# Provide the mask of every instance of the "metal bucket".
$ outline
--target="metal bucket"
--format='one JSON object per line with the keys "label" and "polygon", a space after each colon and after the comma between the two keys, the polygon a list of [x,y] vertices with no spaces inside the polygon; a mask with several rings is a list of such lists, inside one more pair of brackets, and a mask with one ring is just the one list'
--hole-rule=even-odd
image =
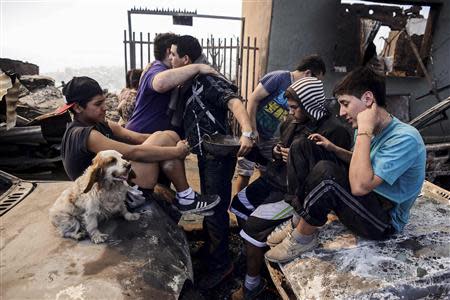
{"label": "metal bucket", "polygon": [[211,154],[215,156],[236,156],[240,148],[239,138],[234,136],[217,134],[211,136],[206,134],[203,137],[203,145],[206,151]]}

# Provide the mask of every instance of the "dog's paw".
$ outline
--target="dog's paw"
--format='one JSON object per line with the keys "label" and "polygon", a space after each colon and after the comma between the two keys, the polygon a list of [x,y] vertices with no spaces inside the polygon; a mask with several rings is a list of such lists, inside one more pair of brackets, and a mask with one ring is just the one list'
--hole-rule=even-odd
{"label": "dog's paw", "polygon": [[128,221],[134,221],[139,219],[140,218],[140,214],[138,213],[126,213],[124,216],[124,218]]}
{"label": "dog's paw", "polygon": [[105,242],[107,240],[108,236],[108,234],[98,233],[95,234],[91,236],[91,240],[96,244]]}
{"label": "dog's paw", "polygon": [[81,240],[85,238],[87,234],[87,232],[85,231],[80,231],[74,235],[74,239],[79,240]]}

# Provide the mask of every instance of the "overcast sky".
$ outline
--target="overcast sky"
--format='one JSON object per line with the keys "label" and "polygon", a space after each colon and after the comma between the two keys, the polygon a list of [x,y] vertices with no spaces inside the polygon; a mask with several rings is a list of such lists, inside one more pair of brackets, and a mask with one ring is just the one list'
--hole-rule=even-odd
{"label": "overcast sky", "polygon": [[[76,68],[94,66],[120,66],[124,65],[123,30],[127,28],[127,10],[133,7],[162,8],[196,10],[198,14],[230,16],[240,17],[242,8],[241,0],[157,0],[150,1],[122,0],[52,0],[48,1],[30,0],[0,0],[0,57],[15,59],[31,62],[39,65],[41,73],[57,71],[61,71],[66,67]],[[193,27],[173,25],[171,16],[134,15],[132,20],[134,32],[140,31],[153,33],[170,31],[181,34],[190,34],[199,37],[205,37],[211,34],[222,37],[240,36],[240,22],[211,19],[194,18]]]}

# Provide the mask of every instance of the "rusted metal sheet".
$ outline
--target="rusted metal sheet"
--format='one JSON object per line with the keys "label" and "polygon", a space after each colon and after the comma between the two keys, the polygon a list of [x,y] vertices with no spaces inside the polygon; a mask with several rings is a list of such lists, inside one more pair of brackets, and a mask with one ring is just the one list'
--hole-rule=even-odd
{"label": "rusted metal sheet", "polygon": [[25,144],[45,144],[47,143],[45,139],[42,134],[41,126],[29,126],[25,127],[15,127],[8,130],[3,129],[5,128],[0,128],[0,140],[2,143]]}

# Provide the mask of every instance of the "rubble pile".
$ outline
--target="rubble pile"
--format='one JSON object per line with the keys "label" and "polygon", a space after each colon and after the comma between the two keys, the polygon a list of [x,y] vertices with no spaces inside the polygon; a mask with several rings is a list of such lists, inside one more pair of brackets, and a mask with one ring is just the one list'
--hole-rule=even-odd
{"label": "rubble pile", "polygon": [[[5,75],[6,81],[9,85],[1,84],[5,95],[2,100],[11,98],[12,93],[10,76],[15,73],[20,77],[14,94],[14,102],[0,101],[0,155],[5,159],[0,159],[0,168],[12,172],[41,172],[61,167],[60,145],[67,123],[72,120],[69,112],[58,114],[54,113],[57,108],[62,106],[65,102],[61,87],[56,87],[54,78],[28,73],[23,74],[13,71],[23,69],[17,61],[14,69],[9,69],[6,75],[1,68],[1,73]],[[107,120],[118,121],[120,117],[117,111],[118,97],[115,93],[105,92],[107,112],[106,116]],[[15,121],[7,127],[6,120],[7,111],[13,112]]]}
{"label": "rubble pile", "polygon": [[36,90],[28,95],[24,97],[19,98],[19,105],[20,105],[36,109],[43,113],[47,113],[53,111],[65,103],[62,93],[59,89],[53,86],[46,86]]}
{"label": "rubble pile", "polygon": [[48,86],[55,86],[55,80],[50,77],[46,76],[36,75],[24,75],[20,77],[20,81],[29,91],[33,92],[40,89],[44,88]]}
{"label": "rubble pile", "polygon": [[120,116],[117,109],[119,103],[118,96],[117,94],[108,92],[109,93],[105,93],[107,110],[106,115],[106,119],[114,122],[118,122],[120,118]]}

